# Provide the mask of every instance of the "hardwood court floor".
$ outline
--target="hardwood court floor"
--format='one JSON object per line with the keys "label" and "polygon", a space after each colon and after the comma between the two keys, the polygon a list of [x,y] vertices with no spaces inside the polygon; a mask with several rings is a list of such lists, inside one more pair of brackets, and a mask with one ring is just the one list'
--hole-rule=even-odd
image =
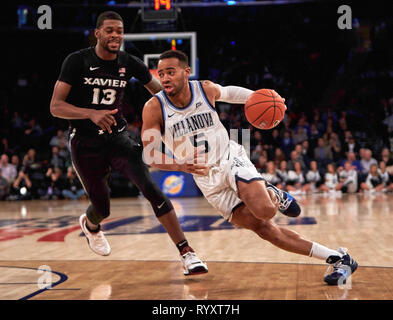
{"label": "hardwood court floor", "polygon": [[[191,277],[183,276],[177,250],[155,218],[147,201],[141,198],[112,199],[112,214],[103,226],[112,247],[112,254],[107,257],[96,256],[88,247],[85,239],[81,234],[78,222],[79,216],[87,206],[89,202],[56,201],[0,202],[0,299],[138,299],[145,300],[211,299],[238,300],[291,299],[393,299],[392,214],[393,194],[376,195],[344,195],[340,197],[316,195],[299,197],[302,208],[302,216],[296,219],[291,219],[279,214],[275,218],[276,222],[298,232],[307,238],[333,248],[341,246],[349,248],[351,255],[359,262],[359,268],[347,284],[340,287],[329,287],[322,280],[327,267],[323,261],[283,251],[260,239],[255,234],[243,229],[236,229],[226,222],[210,206],[204,198],[172,199],[187,238],[201,259],[208,263],[209,274]],[[44,287],[51,282],[49,291]]]}

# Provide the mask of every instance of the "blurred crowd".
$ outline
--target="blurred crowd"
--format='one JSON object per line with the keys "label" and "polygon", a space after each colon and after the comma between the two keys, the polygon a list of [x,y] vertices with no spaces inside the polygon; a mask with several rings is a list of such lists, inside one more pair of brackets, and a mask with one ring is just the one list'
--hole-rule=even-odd
{"label": "blurred crowd", "polygon": [[[50,138],[49,145],[50,155],[46,157],[45,153],[37,154],[37,150],[33,147],[29,147],[25,153],[20,153],[20,146],[10,144],[7,138],[3,137],[1,142],[0,173],[0,200],[7,200],[51,199],[80,199],[86,196],[83,188],[71,164],[66,135],[60,128],[54,136]],[[30,128],[31,121],[26,124],[22,124],[25,140],[33,133],[35,139],[44,138],[43,131],[38,124],[34,124],[34,128]]]}

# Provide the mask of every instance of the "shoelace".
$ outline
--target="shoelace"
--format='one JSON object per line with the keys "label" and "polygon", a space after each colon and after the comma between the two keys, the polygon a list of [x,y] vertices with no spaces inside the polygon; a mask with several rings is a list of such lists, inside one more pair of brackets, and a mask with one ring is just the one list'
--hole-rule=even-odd
{"label": "shoelace", "polygon": [[285,200],[282,191],[278,190],[277,191],[273,188],[271,189],[276,192],[274,193],[276,194],[279,201],[279,209],[283,211],[284,211],[288,208],[292,201],[287,197]]}
{"label": "shoelace", "polygon": [[284,199],[282,196],[280,203],[279,204],[279,209],[283,210],[283,211],[287,209],[291,203],[293,201],[288,198]]}
{"label": "shoelace", "polygon": [[97,233],[94,238],[95,241],[94,241],[97,246],[97,243],[99,247],[106,247],[106,243],[104,235],[105,234],[101,231]]}
{"label": "shoelace", "polygon": [[194,262],[199,262],[199,259],[197,258],[195,253],[193,252],[188,252],[182,257],[184,257],[185,263],[186,265],[191,264]]}

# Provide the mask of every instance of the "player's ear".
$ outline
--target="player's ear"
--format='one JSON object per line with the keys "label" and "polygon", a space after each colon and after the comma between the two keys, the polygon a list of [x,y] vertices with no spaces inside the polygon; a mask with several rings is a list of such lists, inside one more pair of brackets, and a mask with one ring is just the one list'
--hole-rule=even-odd
{"label": "player's ear", "polygon": [[99,34],[100,30],[96,28],[94,33],[96,38],[98,39]]}
{"label": "player's ear", "polygon": [[189,67],[185,67],[185,69],[184,69],[186,73],[187,76],[189,77],[191,73],[191,68]]}

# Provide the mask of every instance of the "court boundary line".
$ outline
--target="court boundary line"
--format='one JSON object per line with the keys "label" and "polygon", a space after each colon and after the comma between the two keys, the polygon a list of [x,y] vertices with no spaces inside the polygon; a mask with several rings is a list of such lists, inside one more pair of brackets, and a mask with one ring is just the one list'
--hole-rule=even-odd
{"label": "court boundary line", "polygon": [[[46,287],[33,292],[17,300],[27,300],[33,297],[46,291],[50,290],[54,287],[68,280],[68,276],[66,274],[56,271],[50,270],[51,273],[53,273],[61,277],[60,278],[56,283],[50,284],[50,288]],[[49,271],[49,270],[45,270],[38,268],[15,266],[1,266],[0,264],[0,268],[8,268],[23,269],[36,270],[36,271],[40,270],[45,271]],[[40,260],[36,260],[34,261],[38,261]]]}

